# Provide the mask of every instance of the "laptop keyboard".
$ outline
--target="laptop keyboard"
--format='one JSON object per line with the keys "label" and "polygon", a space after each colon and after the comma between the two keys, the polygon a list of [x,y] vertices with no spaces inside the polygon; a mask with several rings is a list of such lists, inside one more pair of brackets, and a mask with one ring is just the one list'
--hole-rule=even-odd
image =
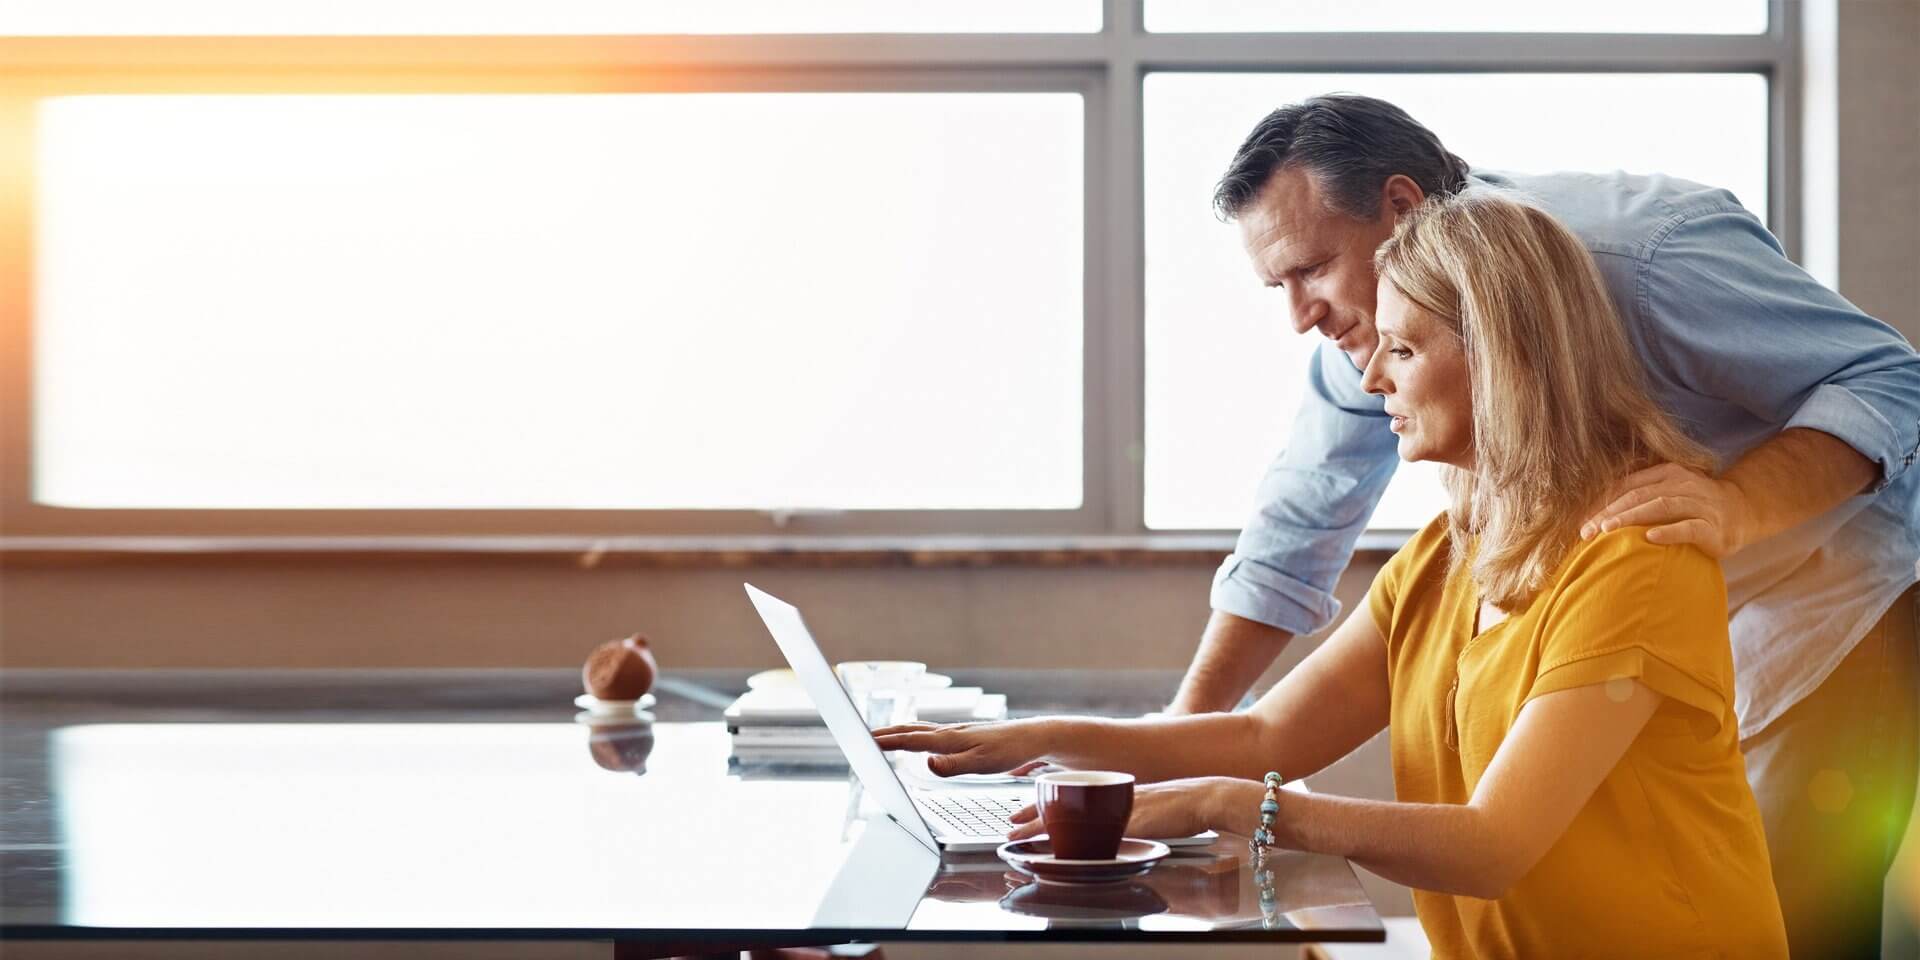
{"label": "laptop keyboard", "polygon": [[1019,797],[956,793],[921,795],[917,799],[919,807],[946,833],[963,836],[1004,836],[1013,826],[1009,819],[1010,815],[1025,806],[1028,801]]}

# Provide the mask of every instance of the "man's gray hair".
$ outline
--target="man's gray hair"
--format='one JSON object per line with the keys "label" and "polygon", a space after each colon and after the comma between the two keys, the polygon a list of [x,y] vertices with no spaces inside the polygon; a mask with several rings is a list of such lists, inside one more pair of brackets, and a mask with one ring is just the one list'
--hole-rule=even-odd
{"label": "man's gray hair", "polygon": [[1438,137],[1393,103],[1349,93],[1333,93],[1281,107],[1263,118],[1235,153],[1231,166],[1215,188],[1214,209],[1224,221],[1238,218],[1279,169],[1301,167],[1314,174],[1336,211],[1360,219],[1377,219],[1382,188],[1391,176],[1402,173],[1415,181],[1428,196],[1450,196],[1467,185],[1468,164],[1445,149]]}

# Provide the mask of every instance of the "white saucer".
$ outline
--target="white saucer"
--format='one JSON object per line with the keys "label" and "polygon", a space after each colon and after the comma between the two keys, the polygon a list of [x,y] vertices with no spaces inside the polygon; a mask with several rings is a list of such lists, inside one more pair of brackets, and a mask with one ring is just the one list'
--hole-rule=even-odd
{"label": "white saucer", "polygon": [[1003,861],[1045,884],[1099,884],[1125,881],[1145,872],[1171,852],[1165,844],[1153,840],[1123,839],[1115,858],[1095,860],[1071,860],[1054,857],[1049,838],[1044,836],[1005,843],[995,851]]}
{"label": "white saucer", "polygon": [[642,695],[638,700],[601,700],[589,694],[581,694],[574,699],[574,704],[595,717],[613,718],[633,715],[654,705],[657,699],[651,693]]}

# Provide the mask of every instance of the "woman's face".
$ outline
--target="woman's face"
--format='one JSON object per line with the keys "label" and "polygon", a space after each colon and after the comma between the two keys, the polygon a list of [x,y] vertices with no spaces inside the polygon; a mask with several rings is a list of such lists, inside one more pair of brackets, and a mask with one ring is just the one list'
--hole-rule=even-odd
{"label": "woman's face", "polygon": [[1362,386],[1367,392],[1384,396],[1386,412],[1393,417],[1391,429],[1399,436],[1398,455],[1405,461],[1435,461],[1471,470],[1473,429],[1469,372],[1461,341],[1429,312],[1411,302],[1384,278],[1378,284],[1376,318],[1379,342],[1363,372]]}

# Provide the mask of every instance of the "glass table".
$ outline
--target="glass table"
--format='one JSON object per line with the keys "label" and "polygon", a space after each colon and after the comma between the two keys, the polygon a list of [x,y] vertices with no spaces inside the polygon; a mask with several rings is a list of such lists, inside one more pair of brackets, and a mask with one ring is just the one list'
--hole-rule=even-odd
{"label": "glass table", "polygon": [[[1254,871],[1241,836],[1178,851],[1136,881],[1089,888],[1039,884],[988,854],[938,856],[879,813],[845,771],[735,765],[719,710],[744,686],[745,671],[682,671],[663,679],[652,723],[589,723],[574,719],[575,674],[565,671],[416,671],[410,672],[17,672],[0,680],[0,937],[117,939],[513,939],[613,941],[617,956],[638,957],[852,941],[1280,942],[1382,940],[1383,926],[1347,861],[1333,857],[1279,852]],[[1159,705],[1179,677],[1166,673],[1080,671],[1051,674],[952,671],[960,681],[1007,692],[1020,712],[1137,713]]]}

